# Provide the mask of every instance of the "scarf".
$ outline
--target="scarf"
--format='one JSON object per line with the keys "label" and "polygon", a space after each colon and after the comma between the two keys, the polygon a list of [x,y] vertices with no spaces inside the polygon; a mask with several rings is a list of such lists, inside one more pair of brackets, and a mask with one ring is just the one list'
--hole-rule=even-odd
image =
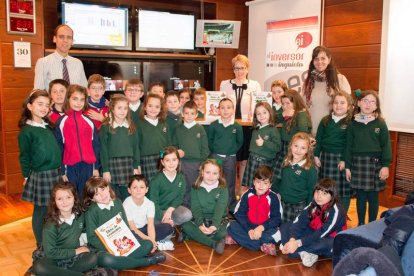
{"label": "scarf", "polygon": [[354,115],[354,118],[356,122],[363,123],[366,125],[370,122],[375,120],[377,118],[374,116],[367,115],[360,113],[358,113]]}
{"label": "scarf", "polygon": [[103,97],[101,97],[100,101],[97,103],[93,102],[91,98],[92,97],[89,97],[87,98],[89,106],[97,109],[100,109],[106,106],[106,99]]}
{"label": "scarf", "polygon": [[305,96],[306,102],[308,109],[312,104],[311,95],[315,85],[315,81],[321,82],[325,82],[326,84],[326,91],[327,95],[331,96],[330,86],[326,77],[326,75],[325,71],[321,72],[319,72],[314,69],[310,74],[309,78],[310,78],[305,88],[304,94]]}

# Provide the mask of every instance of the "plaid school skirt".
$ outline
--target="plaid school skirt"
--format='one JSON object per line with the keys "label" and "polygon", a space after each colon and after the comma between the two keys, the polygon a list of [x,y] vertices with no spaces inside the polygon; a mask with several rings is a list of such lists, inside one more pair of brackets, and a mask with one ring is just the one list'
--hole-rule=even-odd
{"label": "plaid school skirt", "polygon": [[345,169],[342,171],[339,170],[338,165],[340,161],[341,153],[334,153],[322,152],[320,160],[321,160],[321,167],[319,171],[319,178],[329,178],[335,180],[336,184],[336,188],[339,196],[342,197],[350,197],[353,193],[349,182],[346,181],[346,176]]}
{"label": "plaid school skirt", "polygon": [[282,171],[282,164],[284,159],[287,154],[288,150],[289,141],[282,141],[282,145],[281,149],[276,155],[273,168],[273,180],[280,179],[281,179]]}
{"label": "plaid school skirt", "polygon": [[141,173],[146,177],[148,182],[152,180],[152,179],[159,171],[158,163],[159,161],[159,155],[157,154],[155,155],[153,155],[141,156]]}
{"label": "plaid school skirt", "polygon": [[356,189],[367,191],[380,191],[385,189],[385,181],[379,180],[379,172],[382,167],[381,161],[379,157],[359,156],[355,156],[352,158],[351,171],[352,176],[351,179],[351,188]]}
{"label": "plaid school skirt", "polygon": [[109,163],[109,170],[111,174],[111,184],[116,185],[123,186],[127,186],[130,179],[133,174],[133,158],[131,157],[117,157],[115,158],[110,158]]}
{"label": "plaid school skirt", "polygon": [[243,180],[241,184],[244,186],[248,186],[249,187],[253,186],[254,177],[255,171],[260,165],[266,165],[272,168],[273,162],[274,159],[269,159],[253,153],[250,153],[250,154],[245,171],[244,170]]}
{"label": "plaid school skirt", "polygon": [[303,210],[308,204],[304,201],[297,203],[287,203],[282,200],[283,216],[283,222],[293,222],[295,219]]}
{"label": "plaid school skirt", "polygon": [[54,185],[60,180],[60,176],[59,169],[54,169],[50,170],[37,172],[32,171],[29,176],[24,187],[22,195],[23,200],[31,202],[35,205],[40,206],[48,206],[51,192]]}

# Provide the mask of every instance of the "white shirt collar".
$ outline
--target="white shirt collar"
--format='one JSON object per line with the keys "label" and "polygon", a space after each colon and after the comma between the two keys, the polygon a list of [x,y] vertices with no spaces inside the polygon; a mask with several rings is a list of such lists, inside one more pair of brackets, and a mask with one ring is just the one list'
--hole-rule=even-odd
{"label": "white shirt collar", "polygon": [[158,118],[154,119],[152,119],[148,117],[145,115],[144,117],[146,121],[155,126],[159,125],[158,124],[158,120],[159,122]]}
{"label": "white shirt collar", "polygon": [[112,124],[112,127],[115,128],[122,127],[129,128],[129,124],[128,124],[127,120],[124,120],[124,122],[120,124],[118,124],[118,123],[114,121]]}
{"label": "white shirt collar", "polygon": [[73,221],[75,218],[75,214],[72,213],[70,217],[71,218],[65,218],[59,217],[59,222],[60,224],[67,223],[68,225],[72,225]]}
{"label": "white shirt collar", "polygon": [[217,182],[213,184],[206,184],[203,180],[201,184],[200,183],[200,187],[201,187],[205,188],[207,192],[209,192],[214,189],[218,187],[219,183],[218,179]]}
{"label": "white shirt collar", "polygon": [[132,111],[136,112],[140,106],[141,102],[142,101],[137,101],[139,102],[135,104],[129,103],[129,107]]}
{"label": "white shirt collar", "polygon": [[190,123],[184,122],[183,123],[184,126],[188,129],[189,129],[196,125],[196,121],[194,119],[194,121]]}
{"label": "white shirt collar", "polygon": [[263,128],[269,125],[269,123],[263,125],[259,124],[259,129]]}
{"label": "white shirt collar", "polygon": [[278,110],[283,106],[280,104],[278,104],[274,102],[273,105],[277,111]]}
{"label": "white shirt collar", "polygon": [[108,204],[98,203],[97,202],[98,207],[102,210],[105,209],[110,210],[112,206],[113,208],[114,204],[113,200],[112,199]]}
{"label": "white shirt collar", "polygon": [[229,122],[230,123],[225,123],[223,122],[221,116],[218,120],[218,123],[224,124],[223,125],[225,128],[233,124],[234,124],[235,120],[233,115],[231,119]]}
{"label": "white shirt collar", "polygon": [[289,162],[291,166],[298,165],[298,166],[302,166],[306,163],[306,159],[304,159],[296,163],[290,162],[292,161]]}
{"label": "white shirt collar", "polygon": [[46,129],[46,126],[49,124],[47,123],[46,122],[42,120],[42,123],[39,123],[31,120],[27,120],[26,123],[28,125],[30,125],[36,127],[40,127]]}
{"label": "white shirt collar", "polygon": [[347,116],[347,114],[341,115],[343,116],[338,116],[334,115],[333,111],[332,114],[332,118],[334,121],[336,123]]}
{"label": "white shirt collar", "polygon": [[163,171],[163,172],[166,177],[171,183],[175,180],[177,173],[173,176],[171,177]]}

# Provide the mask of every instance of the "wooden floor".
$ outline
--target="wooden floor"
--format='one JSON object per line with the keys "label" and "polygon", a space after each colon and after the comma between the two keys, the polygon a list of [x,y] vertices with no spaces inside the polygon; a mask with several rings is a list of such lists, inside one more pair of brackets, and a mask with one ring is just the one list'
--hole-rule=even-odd
{"label": "wooden floor", "polygon": [[[311,268],[307,268],[302,265],[300,259],[290,259],[280,254],[276,257],[268,256],[259,251],[251,251],[236,245],[226,246],[223,255],[218,255],[209,248],[192,241],[187,241],[180,244],[175,243],[176,250],[172,251],[165,251],[167,258],[166,263],[132,270],[123,271],[118,274],[124,276],[149,275],[258,275],[262,276],[269,275],[328,275],[332,274],[331,259],[322,258]],[[2,197],[0,207],[0,241],[0,274],[5,276],[24,275],[32,263],[31,254],[35,247],[35,243],[31,227],[31,206],[21,201],[16,197],[6,197]],[[348,214],[351,219],[348,223],[348,227],[355,227],[357,223],[355,201],[353,200]],[[380,213],[386,208],[380,207]],[[27,217],[23,219],[19,219],[23,216]]]}

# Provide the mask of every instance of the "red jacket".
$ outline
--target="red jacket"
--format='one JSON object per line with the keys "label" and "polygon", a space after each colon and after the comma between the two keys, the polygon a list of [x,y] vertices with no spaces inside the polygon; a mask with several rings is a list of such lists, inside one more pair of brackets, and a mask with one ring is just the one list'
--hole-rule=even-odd
{"label": "red jacket", "polygon": [[96,128],[90,118],[80,112],[76,112],[70,109],[66,114],[59,119],[56,124],[55,133],[58,143],[63,151],[63,165],[73,165],[82,161],[88,164],[95,164],[95,169],[99,169],[99,149],[100,143]]}

